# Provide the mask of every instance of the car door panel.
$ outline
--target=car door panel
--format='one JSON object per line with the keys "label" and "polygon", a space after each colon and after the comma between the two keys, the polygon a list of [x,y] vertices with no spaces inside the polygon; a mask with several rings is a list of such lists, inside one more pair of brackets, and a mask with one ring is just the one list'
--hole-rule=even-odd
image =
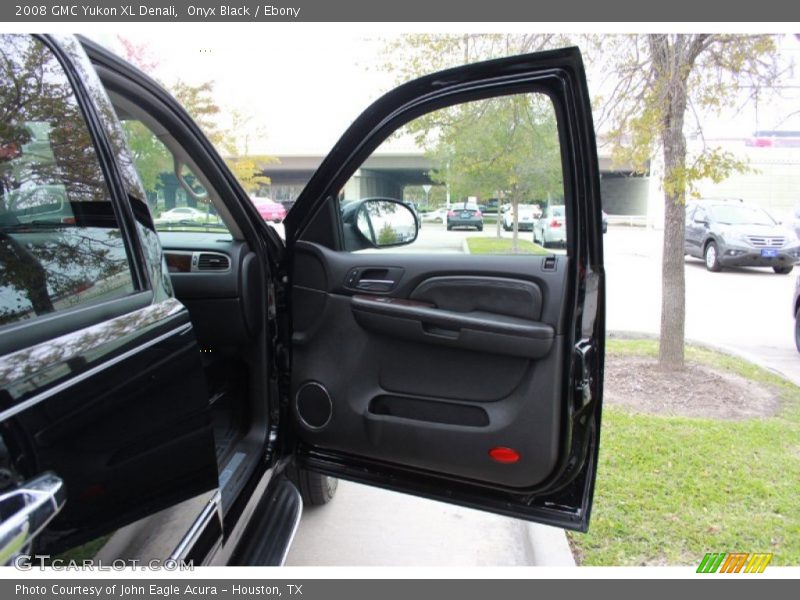
{"label": "car door panel", "polygon": [[[63,509],[37,541],[39,551],[58,552],[214,487],[217,477],[204,380],[195,376],[199,371],[199,355],[185,309],[174,301],[167,301],[7,356],[0,363],[4,376],[3,442],[16,458],[12,471],[24,479],[49,471],[63,479],[68,499]],[[31,373],[13,369],[16,364],[31,366],[30,356],[44,352],[45,357]]]}
{"label": "car door panel", "polygon": [[462,313],[440,308],[387,302],[384,297],[356,296],[351,300],[352,310],[356,320],[361,327],[370,331],[422,343],[507,355],[531,358],[541,358],[549,352],[554,337],[553,328],[548,325],[522,319],[489,313]]}
{"label": "car door panel", "polygon": [[[604,333],[604,285],[598,167],[589,103],[580,56],[575,48],[466,66],[407,83],[375,103],[349,129],[303,191],[286,220],[292,317],[292,374],[288,400],[295,427],[297,458],[304,467],[374,485],[574,529],[587,528],[593,488],[599,431]],[[364,160],[393,132],[418,116],[458,104],[532,92],[544,93],[551,101],[557,117],[567,233],[567,256],[477,255],[458,253],[347,252],[349,230],[340,221],[337,198]],[[358,281],[369,274],[368,286],[359,290]]]}
{"label": "car door panel", "polygon": [[[559,371],[564,342],[561,321],[567,258],[560,257],[555,270],[545,269],[541,258],[452,256],[343,254],[315,245],[300,243],[296,249],[304,286],[294,286],[298,307],[303,296],[316,296],[321,309],[295,315],[293,409],[305,440],[324,448],[354,452],[375,459],[514,488],[531,488],[545,480],[556,464],[560,439],[560,383],[549,375]],[[402,260],[403,274],[392,294],[366,296],[343,285],[352,268],[373,269]],[[306,414],[321,410],[308,387],[312,382],[330,396],[331,414],[324,426]],[[512,466],[487,460],[489,451],[495,447],[512,447],[524,458]]]}

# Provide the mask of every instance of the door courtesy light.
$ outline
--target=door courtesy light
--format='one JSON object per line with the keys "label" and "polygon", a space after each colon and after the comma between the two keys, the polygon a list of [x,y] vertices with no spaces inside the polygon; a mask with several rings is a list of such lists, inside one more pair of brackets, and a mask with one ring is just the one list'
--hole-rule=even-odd
{"label": "door courtesy light", "polygon": [[495,461],[502,464],[512,464],[518,462],[520,459],[520,455],[516,450],[505,447],[495,447],[490,450],[489,453],[490,458]]}

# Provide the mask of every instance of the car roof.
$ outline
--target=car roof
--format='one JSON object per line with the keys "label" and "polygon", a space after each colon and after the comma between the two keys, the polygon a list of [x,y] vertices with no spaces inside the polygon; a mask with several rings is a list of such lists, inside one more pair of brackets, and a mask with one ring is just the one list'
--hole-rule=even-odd
{"label": "car roof", "polygon": [[712,197],[708,198],[702,198],[691,201],[695,203],[712,204],[735,204],[750,205],[741,198],[729,197]]}

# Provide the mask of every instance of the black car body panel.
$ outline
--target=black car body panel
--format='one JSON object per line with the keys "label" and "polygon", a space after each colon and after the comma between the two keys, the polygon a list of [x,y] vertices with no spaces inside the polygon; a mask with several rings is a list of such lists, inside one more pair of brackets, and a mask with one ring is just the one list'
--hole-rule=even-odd
{"label": "black car body panel", "polygon": [[[39,38],[28,43],[19,41],[14,48],[42,64],[42,69],[62,69],[89,128],[128,255],[136,291],[122,298],[103,302],[91,302],[4,326],[2,333],[3,355],[0,359],[2,442],[7,451],[9,483],[22,483],[48,471],[63,480],[67,503],[37,540],[37,550],[53,554],[216,487],[217,472],[199,351],[186,309],[172,298],[171,284],[162,269],[164,261],[147,211],[137,207],[144,195],[133,179],[125,177],[119,165],[127,155],[110,135],[109,105],[97,104],[99,84],[80,47],[70,38]],[[38,235],[63,240],[57,229],[38,228]],[[77,233],[90,221],[77,215],[74,226]],[[80,272],[75,266],[69,274],[78,276]],[[16,280],[17,287],[27,285],[24,280]]]}
{"label": "black car body panel", "polygon": [[[410,82],[381,98],[352,125],[303,190],[285,223],[293,308],[292,383],[290,399],[301,464],[328,474],[477,508],[581,530],[588,526],[599,436],[604,336],[604,286],[601,214],[596,148],[583,68],[576,48],[465,66]],[[548,94],[559,117],[569,234],[568,259],[555,263],[555,276],[511,257],[495,257],[347,254],[335,224],[337,192],[366,158],[394,130],[424,113],[464,101],[528,91]],[[497,284],[546,288],[544,312],[521,323],[527,335],[553,335],[551,350],[527,355],[532,363],[504,361],[501,356],[525,351],[509,337],[497,336],[524,304],[481,304],[486,320],[468,326],[458,311],[471,310],[460,301],[469,293],[445,294],[448,284],[436,278],[452,274],[475,280],[486,290]],[[357,286],[348,284],[353,274],[391,271],[397,273],[381,299],[359,299]],[[518,445],[527,460],[501,471],[485,459],[494,439]],[[512,394],[494,379],[480,378],[481,368],[497,364],[513,371],[509,381],[521,383]],[[481,330],[463,336],[436,329],[446,322]],[[440,310],[432,317],[413,308],[419,300]],[[460,381],[448,371],[462,364],[468,377]],[[534,436],[524,434],[526,419],[536,420]],[[413,381],[402,375],[407,369],[417,374]],[[517,413],[519,429],[507,418]],[[498,282],[504,276],[516,280],[509,284]],[[377,303],[366,312],[364,301]],[[340,340],[351,340],[349,348],[341,346]]]}

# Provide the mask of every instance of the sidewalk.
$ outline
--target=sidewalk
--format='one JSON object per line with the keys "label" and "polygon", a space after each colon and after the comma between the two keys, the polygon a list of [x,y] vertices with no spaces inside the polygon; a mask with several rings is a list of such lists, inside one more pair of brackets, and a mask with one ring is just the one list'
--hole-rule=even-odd
{"label": "sidewalk", "polygon": [[287,566],[560,566],[575,565],[564,532],[555,528],[530,524],[523,521],[347,482],[340,481],[336,497],[327,506],[306,508],[286,562]]}

